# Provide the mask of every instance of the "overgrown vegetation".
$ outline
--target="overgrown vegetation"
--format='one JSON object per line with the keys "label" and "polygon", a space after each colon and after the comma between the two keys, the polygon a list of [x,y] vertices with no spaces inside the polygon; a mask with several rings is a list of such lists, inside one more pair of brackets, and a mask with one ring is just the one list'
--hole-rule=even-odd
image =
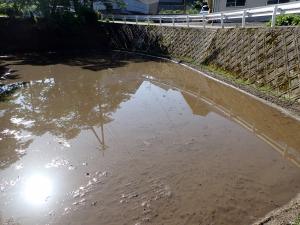
{"label": "overgrown vegetation", "polygon": [[[280,15],[276,17],[276,20],[275,25],[278,26],[295,26],[300,25],[300,15]],[[269,27],[271,24],[271,22],[268,22]]]}

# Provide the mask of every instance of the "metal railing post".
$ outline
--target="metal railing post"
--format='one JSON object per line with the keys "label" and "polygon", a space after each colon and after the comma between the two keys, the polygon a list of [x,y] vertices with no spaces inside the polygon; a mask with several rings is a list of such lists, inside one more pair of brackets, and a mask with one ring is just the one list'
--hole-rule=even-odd
{"label": "metal railing post", "polygon": [[126,23],[126,19],[125,15],[123,19],[124,23],[125,25]]}
{"label": "metal railing post", "polygon": [[148,27],[150,24],[150,19],[148,15],[147,17]]}
{"label": "metal railing post", "polygon": [[221,15],[221,27],[224,28],[224,16],[222,12]]}
{"label": "metal railing post", "polygon": [[162,25],[162,19],[161,15],[159,19],[160,25],[161,27]]}
{"label": "metal railing post", "polygon": [[189,27],[189,15],[187,15],[187,27]]}
{"label": "metal railing post", "polygon": [[100,17],[101,21],[103,21],[104,17],[102,13],[101,15],[101,19]]}
{"label": "metal railing post", "polygon": [[246,10],[243,11],[242,20],[242,28],[245,28],[246,12]]}
{"label": "metal railing post", "polygon": [[278,6],[276,4],[273,9],[273,12],[271,22],[271,27],[275,27],[276,23],[276,18]]}
{"label": "metal railing post", "polygon": [[135,19],[136,21],[136,25],[138,25],[138,17],[137,15]]}
{"label": "metal railing post", "polygon": [[112,19],[113,23],[115,22],[114,17],[114,15],[112,15]]}
{"label": "metal railing post", "polygon": [[175,19],[173,15],[172,20],[173,28],[175,25]]}
{"label": "metal railing post", "polygon": [[203,28],[207,27],[205,25],[205,15],[203,13],[202,18],[202,20]]}

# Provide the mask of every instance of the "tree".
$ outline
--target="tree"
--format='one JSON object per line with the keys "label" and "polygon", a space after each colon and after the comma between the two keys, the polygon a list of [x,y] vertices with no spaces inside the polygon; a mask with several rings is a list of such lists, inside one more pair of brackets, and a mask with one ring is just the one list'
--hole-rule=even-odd
{"label": "tree", "polygon": [[[30,13],[35,13],[36,15],[40,15],[44,17],[48,17],[54,15],[61,14],[69,12],[75,12],[75,15],[78,16],[83,13],[84,14],[88,12],[91,13],[93,10],[93,4],[96,0],[0,0],[0,13],[9,14],[16,16],[28,15]],[[109,2],[105,0],[97,0],[98,1],[103,1],[104,5],[110,4],[111,6],[115,3],[121,6],[125,3],[121,0],[113,0]]]}

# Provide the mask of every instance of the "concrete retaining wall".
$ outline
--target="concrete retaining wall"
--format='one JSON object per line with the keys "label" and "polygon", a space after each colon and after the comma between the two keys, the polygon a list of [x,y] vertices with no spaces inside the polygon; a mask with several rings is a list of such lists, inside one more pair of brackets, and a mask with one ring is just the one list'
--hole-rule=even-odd
{"label": "concrete retaining wall", "polygon": [[265,86],[280,95],[295,100],[300,101],[300,28],[284,27],[286,28],[263,28],[243,29],[239,28],[227,29],[206,29],[184,28],[178,28],[154,26],[143,26],[116,24],[108,24],[107,31],[111,39],[111,43],[113,48],[145,52],[152,54],[170,56],[181,60],[198,64],[215,65],[218,67],[230,72],[239,78],[249,81],[259,86]]}
{"label": "concrete retaining wall", "polygon": [[0,19],[0,53],[5,54],[19,52],[46,51],[79,50],[95,49],[99,50],[122,49],[172,57],[196,64],[214,65],[244,80],[257,85],[266,87],[280,95],[300,102],[300,28],[287,27],[283,28],[211,29],[180,28],[153,26],[142,26],[107,23],[76,27],[51,25],[45,22],[34,23],[29,21]]}

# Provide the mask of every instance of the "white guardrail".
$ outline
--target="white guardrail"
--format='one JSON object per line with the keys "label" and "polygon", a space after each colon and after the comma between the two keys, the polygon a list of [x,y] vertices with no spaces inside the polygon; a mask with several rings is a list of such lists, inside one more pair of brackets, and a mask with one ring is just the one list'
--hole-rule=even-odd
{"label": "white guardrail", "polygon": [[288,14],[295,14],[300,13],[300,2],[295,2],[272,5],[246,9],[213,13],[203,15],[197,14],[199,15],[102,15],[102,20],[111,22],[120,21],[126,24],[126,22],[145,23],[149,25],[152,23],[159,23],[160,26],[164,25],[164,23],[171,23],[174,27],[176,23],[184,23],[188,28],[191,22],[202,22],[204,28],[207,21],[220,21],[221,28],[224,28],[224,21],[231,19],[241,19],[242,27],[245,27],[247,18],[271,17],[271,27],[275,27],[276,17],[277,15]]}

